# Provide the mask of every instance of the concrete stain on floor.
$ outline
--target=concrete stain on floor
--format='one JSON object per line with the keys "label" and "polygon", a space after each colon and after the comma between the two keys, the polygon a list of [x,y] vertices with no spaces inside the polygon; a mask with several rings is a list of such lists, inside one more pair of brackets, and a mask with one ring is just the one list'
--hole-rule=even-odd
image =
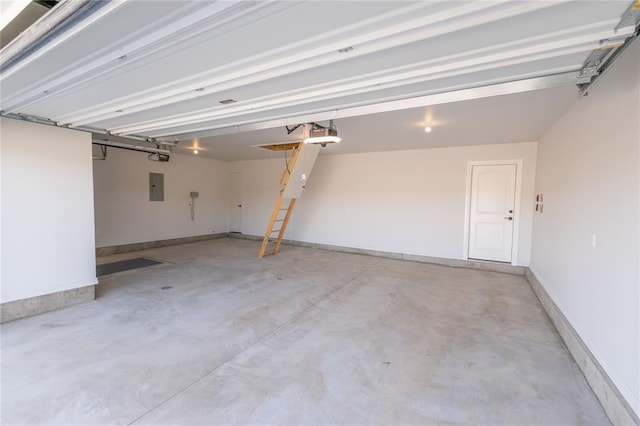
{"label": "concrete stain on floor", "polygon": [[236,239],[220,239],[101,258],[101,262],[144,256],[168,261],[163,265],[101,277],[95,301],[2,325],[2,424],[156,424],[298,424],[313,425],[342,424],[523,424],[556,425],[609,424],[608,419],[523,276],[502,274],[287,246],[278,255],[257,260],[259,242]]}

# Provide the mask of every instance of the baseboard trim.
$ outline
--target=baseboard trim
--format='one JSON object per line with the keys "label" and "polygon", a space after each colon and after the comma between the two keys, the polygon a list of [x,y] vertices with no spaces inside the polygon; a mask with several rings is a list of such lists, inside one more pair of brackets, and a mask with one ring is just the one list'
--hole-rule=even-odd
{"label": "baseboard trim", "polygon": [[610,420],[615,425],[639,425],[640,421],[627,402],[592,353],[544,288],[530,268],[525,268],[525,276],[564,341],[566,346],[587,380]]}
{"label": "baseboard trim", "polygon": [[214,233],[216,234],[211,234],[178,238],[135,243],[102,247],[96,248],[96,257],[102,257],[111,255],[162,247],[216,239],[221,238],[226,238],[229,233]]}
{"label": "baseboard trim", "polygon": [[82,287],[53,293],[2,303],[0,306],[0,323],[4,323],[15,320],[47,312],[76,304],[90,301],[95,299],[95,285],[91,285]]}
{"label": "baseboard trim", "polygon": [[[230,232],[228,235],[229,238],[233,238],[240,239],[255,241],[260,241],[264,238],[262,236],[258,236],[254,235],[240,233],[234,232]],[[285,243],[284,240],[283,243]]]}
{"label": "baseboard trim", "polygon": [[[525,267],[499,263],[445,258],[381,251],[316,243],[305,242],[294,240],[283,240],[283,244],[295,246],[305,247],[337,252],[366,255],[370,256],[432,264],[436,264],[446,266],[505,273],[516,275],[524,275],[525,271]],[[263,240],[262,236],[233,233],[229,233],[229,237],[257,241]]]}

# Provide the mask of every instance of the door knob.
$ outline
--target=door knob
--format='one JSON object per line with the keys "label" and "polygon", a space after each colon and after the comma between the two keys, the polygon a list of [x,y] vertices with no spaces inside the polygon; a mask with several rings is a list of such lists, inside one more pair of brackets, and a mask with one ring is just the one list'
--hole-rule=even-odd
{"label": "door knob", "polygon": [[506,217],[503,219],[513,220],[513,217],[509,216],[511,217]]}
{"label": "door knob", "polygon": [[242,205],[240,204],[238,204],[237,207],[242,207]]}

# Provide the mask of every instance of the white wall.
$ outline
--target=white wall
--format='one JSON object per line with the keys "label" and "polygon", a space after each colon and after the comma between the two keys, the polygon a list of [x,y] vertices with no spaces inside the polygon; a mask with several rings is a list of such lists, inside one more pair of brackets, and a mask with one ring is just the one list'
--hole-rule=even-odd
{"label": "white wall", "polygon": [[[531,269],[637,413],[640,414],[640,325],[639,222],[640,88],[640,41],[633,47],[586,97],[580,98],[541,139],[539,146],[536,191],[544,193],[544,213],[535,216]],[[596,246],[592,248],[592,234],[596,234]]]}
{"label": "white wall", "polygon": [[[530,249],[536,147],[534,143],[521,143],[357,154],[320,156],[307,183],[307,189],[298,202],[285,237],[289,239],[348,247],[459,259],[463,258],[467,169],[467,161],[523,159],[523,180],[518,265],[528,265]],[[253,235],[263,235],[278,193],[278,180],[284,166],[284,159],[234,162],[230,164],[230,170],[242,172],[244,183],[243,209],[244,213],[243,233]]]}
{"label": "white wall", "polygon": [[[171,155],[170,161],[165,163],[149,161],[147,153],[108,148],[107,160],[94,160],[95,216],[96,226],[95,231],[97,247],[125,244],[227,232],[228,208],[228,173],[224,162],[200,157],[175,154]],[[149,172],[164,173],[165,201],[149,201]],[[189,193],[193,191],[199,192],[195,207],[195,221],[191,220],[189,205],[191,201]]]}
{"label": "white wall", "polygon": [[2,247],[1,268],[2,283],[0,301],[7,302],[96,284],[91,153],[91,135],[87,133],[1,118],[1,158],[2,215],[1,234]]}

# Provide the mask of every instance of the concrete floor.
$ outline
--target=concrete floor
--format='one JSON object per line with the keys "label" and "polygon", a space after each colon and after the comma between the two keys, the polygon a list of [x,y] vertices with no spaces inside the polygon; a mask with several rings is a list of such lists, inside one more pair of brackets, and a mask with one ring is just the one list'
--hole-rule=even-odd
{"label": "concrete floor", "polygon": [[279,255],[257,260],[258,242],[235,239],[222,239],[102,258],[101,262],[145,255],[172,263],[102,277],[95,301],[2,325],[2,424],[287,424],[291,425],[340,424],[537,424],[541,425],[608,424],[606,415],[523,277],[286,246]]}

